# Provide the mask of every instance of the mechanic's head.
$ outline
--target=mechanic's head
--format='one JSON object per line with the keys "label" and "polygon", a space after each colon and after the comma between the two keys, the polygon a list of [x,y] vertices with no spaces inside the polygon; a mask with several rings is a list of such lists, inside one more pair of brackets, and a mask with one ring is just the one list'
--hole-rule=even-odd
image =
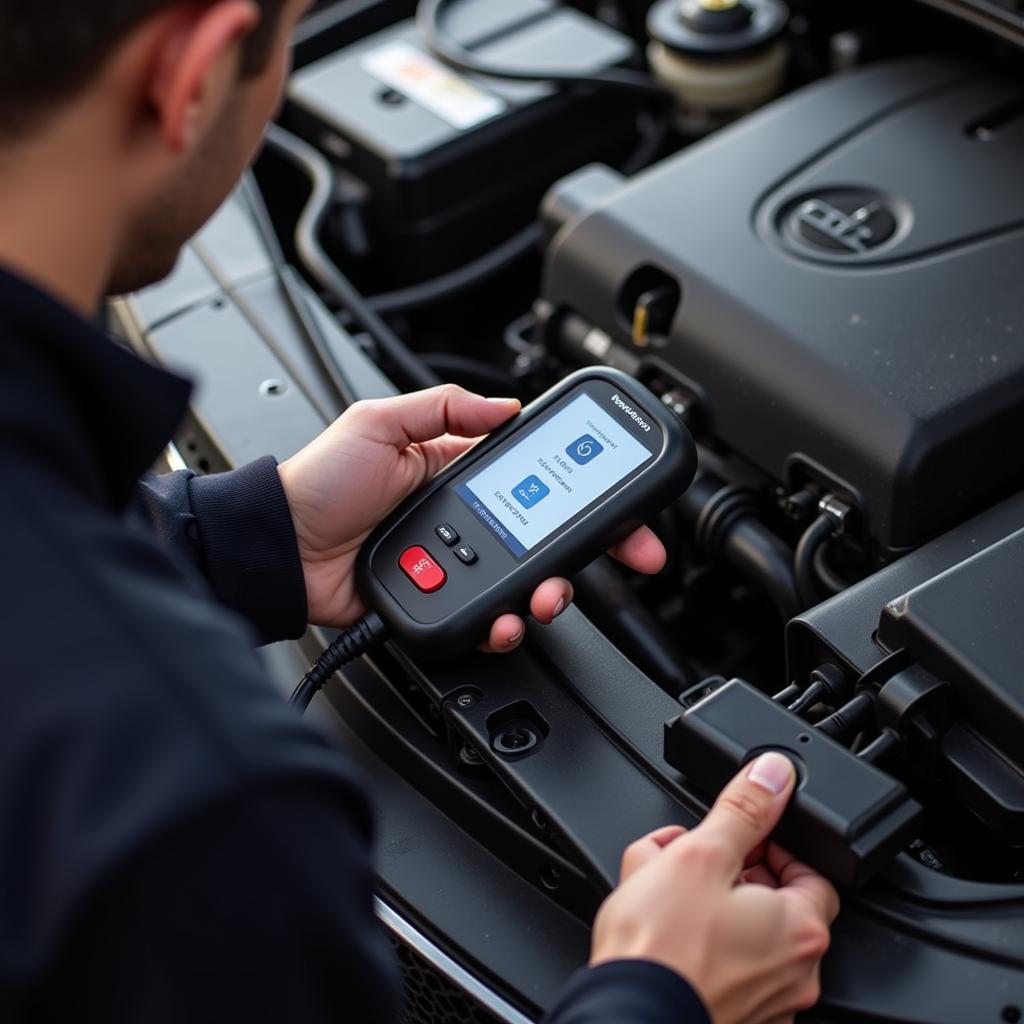
{"label": "mechanic's head", "polygon": [[[276,110],[289,66],[289,37],[311,0],[0,0],[0,175],[16,176],[20,168],[53,166],[53,160],[82,163],[81,202],[101,201],[101,191],[119,226],[106,284],[110,294],[134,289],[168,274],[182,245],[225,198],[257,148],[266,123]],[[109,173],[95,174],[100,161],[109,158]]]}

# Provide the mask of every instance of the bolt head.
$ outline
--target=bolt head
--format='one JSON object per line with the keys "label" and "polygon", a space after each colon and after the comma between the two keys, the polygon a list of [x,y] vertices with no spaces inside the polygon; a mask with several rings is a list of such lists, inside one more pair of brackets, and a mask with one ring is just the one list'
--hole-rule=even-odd
{"label": "bolt head", "polygon": [[278,397],[284,394],[288,390],[287,383],[281,379],[273,378],[262,381],[259,387],[260,393],[265,397]]}

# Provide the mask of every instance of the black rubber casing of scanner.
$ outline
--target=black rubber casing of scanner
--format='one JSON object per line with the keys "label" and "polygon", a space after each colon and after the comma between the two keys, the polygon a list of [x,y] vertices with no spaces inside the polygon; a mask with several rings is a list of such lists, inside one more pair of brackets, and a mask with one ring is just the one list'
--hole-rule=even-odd
{"label": "black rubber casing of scanner", "polygon": [[[357,564],[357,588],[364,602],[382,618],[393,640],[425,656],[451,657],[484,641],[495,618],[504,613],[527,614],[531,595],[538,584],[551,576],[572,576],[680,496],[691,483],[698,462],[695,445],[687,429],[650,391],[622,372],[603,367],[584,369],[571,374],[437,476],[427,487],[413,495],[376,529],[362,549]],[[483,462],[510,446],[541,417],[572,400],[575,393],[603,384],[614,388],[661,436],[660,450],[639,469],[519,559],[512,555],[495,535],[490,535],[470,510],[462,510],[449,486],[455,480],[472,475]],[[397,569],[397,554],[412,545],[423,545],[447,573],[443,602],[432,601],[435,595],[422,595]],[[457,562],[454,552],[433,533],[434,527],[461,513],[457,532],[481,555],[477,566],[467,567]],[[488,562],[501,564],[500,577],[488,580]],[[435,608],[444,608],[439,617],[426,621]]]}

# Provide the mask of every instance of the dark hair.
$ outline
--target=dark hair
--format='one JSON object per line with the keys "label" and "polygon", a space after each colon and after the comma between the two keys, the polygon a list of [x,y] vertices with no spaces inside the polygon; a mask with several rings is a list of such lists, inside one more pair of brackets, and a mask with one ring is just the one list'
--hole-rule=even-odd
{"label": "dark hair", "polygon": [[[30,130],[40,117],[88,83],[117,45],[146,19],[162,9],[187,0],[0,0],[0,137],[20,135]],[[284,0],[257,0],[263,18],[246,43],[243,75],[257,74],[266,64]]]}

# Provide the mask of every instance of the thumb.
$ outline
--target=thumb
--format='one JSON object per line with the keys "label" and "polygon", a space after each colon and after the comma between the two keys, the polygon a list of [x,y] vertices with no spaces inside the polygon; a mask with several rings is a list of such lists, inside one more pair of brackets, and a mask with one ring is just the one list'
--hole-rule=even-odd
{"label": "thumb", "polygon": [[707,834],[715,833],[729,852],[728,871],[737,874],[742,870],[746,856],[768,837],[780,819],[795,785],[796,772],[789,758],[779,752],[765,752],[747,765],[725,787],[699,828]]}
{"label": "thumb", "polygon": [[520,403],[515,399],[491,399],[480,396],[453,385],[441,386],[392,398],[364,402],[353,408],[358,411],[358,421],[363,433],[377,442],[400,448],[416,442],[425,442],[447,434],[463,437],[477,437],[489,433],[519,411]]}

